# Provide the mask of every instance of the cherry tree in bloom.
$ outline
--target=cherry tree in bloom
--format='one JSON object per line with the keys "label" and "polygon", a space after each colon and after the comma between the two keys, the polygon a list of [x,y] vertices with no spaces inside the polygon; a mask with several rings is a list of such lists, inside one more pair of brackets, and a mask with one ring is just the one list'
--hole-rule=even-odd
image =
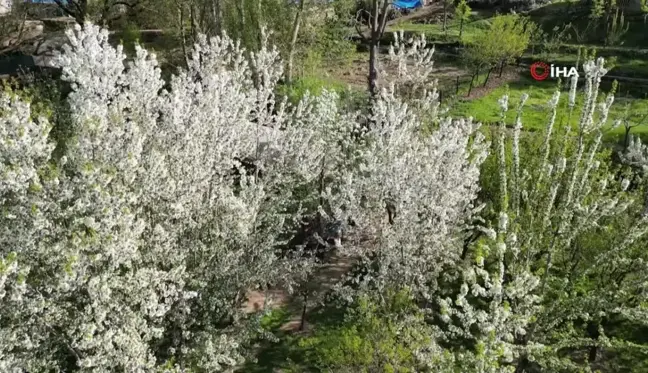
{"label": "cherry tree in bloom", "polygon": [[240,363],[246,341],[257,331],[256,322],[239,311],[247,290],[272,286],[292,287],[305,277],[313,263],[300,249],[282,250],[313,202],[321,216],[333,222],[353,221],[355,226],[342,250],[361,256],[379,255],[383,260],[375,282],[406,281],[416,287],[435,278],[443,263],[458,255],[452,237],[470,213],[477,188],[479,166],[487,150],[472,121],[441,120],[429,135],[419,122],[425,108],[437,108],[434,94],[427,94],[413,110],[386,88],[376,104],[369,126],[362,125],[357,113],[340,112],[334,92],[305,98],[293,107],[275,100],[274,90],[283,71],[277,50],[266,46],[252,54],[226,36],[197,41],[188,69],[163,82],[155,56],[138,47],[129,61],[121,48],[110,46],[107,31],[89,24],[68,32],[69,43],[57,61],[73,90],[67,99],[72,111],[71,132],[62,157],[52,155],[55,144],[48,134],[53,124],[32,117],[30,105],[11,92],[0,95],[1,149],[0,195],[3,207],[0,258],[0,371],[32,371],[145,372],[159,369],[221,371]]}
{"label": "cherry tree in bloom", "polygon": [[[571,126],[577,91],[577,78],[572,78],[567,110],[561,113],[559,109],[560,92],[556,92],[548,104],[549,120],[539,154],[531,153],[532,157],[521,160],[520,133],[522,126],[522,108],[528,96],[523,95],[518,107],[511,138],[511,161],[507,162],[505,122],[509,104],[507,95],[500,100],[502,115],[496,148],[499,164],[499,187],[498,216],[491,226],[482,227],[483,237],[477,241],[472,256],[473,263],[464,268],[459,296],[438,299],[442,320],[447,324],[442,331],[443,339],[467,339],[476,345],[475,351],[462,351],[459,356],[469,370],[476,366],[478,372],[520,372],[538,369],[549,371],[579,371],[584,367],[571,359],[580,351],[588,351],[590,364],[596,359],[597,348],[633,348],[632,343],[619,339],[612,341],[606,336],[606,321],[611,317],[645,325],[646,280],[644,259],[637,244],[647,231],[646,215],[637,209],[627,191],[629,181],[616,179],[599,160],[601,140],[604,132],[618,124],[608,125],[608,114],[614,99],[612,92],[601,101],[597,100],[601,78],[606,72],[603,59],[584,64],[585,83],[581,113],[576,126]],[[592,236],[606,238],[599,242],[590,240]],[[610,233],[606,236],[601,233],[602,226]]]}

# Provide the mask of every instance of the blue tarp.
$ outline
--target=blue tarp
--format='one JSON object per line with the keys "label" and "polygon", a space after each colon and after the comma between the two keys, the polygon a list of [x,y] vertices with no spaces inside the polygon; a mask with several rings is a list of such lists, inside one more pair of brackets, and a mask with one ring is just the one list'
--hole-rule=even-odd
{"label": "blue tarp", "polygon": [[394,0],[392,4],[396,9],[411,9],[415,8],[420,7],[423,5],[421,0]]}

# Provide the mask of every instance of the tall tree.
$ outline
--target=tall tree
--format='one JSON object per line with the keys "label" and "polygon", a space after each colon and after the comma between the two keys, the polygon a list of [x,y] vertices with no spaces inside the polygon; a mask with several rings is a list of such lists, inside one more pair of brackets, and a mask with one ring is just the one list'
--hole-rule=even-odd
{"label": "tall tree", "polygon": [[[384,34],[387,22],[388,14],[391,4],[391,0],[371,0],[369,9],[361,8],[356,14],[355,23],[356,29],[361,38],[368,44],[370,53],[369,60],[368,85],[368,91],[373,99],[376,95],[377,91],[378,69],[378,58],[380,41]],[[366,31],[361,30],[361,23],[360,19],[368,18],[368,26]]]}
{"label": "tall tree", "polygon": [[456,18],[459,22],[459,39],[461,40],[462,38],[464,23],[470,19],[471,13],[471,7],[467,4],[466,0],[460,0],[455,9],[455,14]]}
{"label": "tall tree", "polygon": [[453,0],[442,0],[443,8],[443,22],[442,27],[444,32],[447,36],[447,22],[449,9],[453,2]]}
{"label": "tall tree", "polygon": [[468,45],[464,53],[465,59],[477,70],[484,68],[488,68],[488,73],[484,85],[488,82],[491,72],[499,63],[500,71],[503,71],[504,66],[523,54],[529,43],[532,29],[527,22],[526,28],[521,17],[517,15],[499,15],[494,18],[490,27],[487,31],[478,34]]}
{"label": "tall tree", "polygon": [[106,25],[120,17],[120,9],[124,7],[131,9],[138,7],[144,0],[101,0],[97,2],[86,0],[54,0],[60,9],[66,14],[74,18],[77,23],[83,26],[87,20],[92,20],[104,25]]}
{"label": "tall tree", "polygon": [[307,0],[297,0],[299,5],[295,14],[292,30],[291,34],[292,34],[289,46],[288,58],[286,76],[286,82],[289,83],[292,81],[293,73],[293,67],[295,50],[300,28],[302,22],[302,18],[304,10],[304,6]]}

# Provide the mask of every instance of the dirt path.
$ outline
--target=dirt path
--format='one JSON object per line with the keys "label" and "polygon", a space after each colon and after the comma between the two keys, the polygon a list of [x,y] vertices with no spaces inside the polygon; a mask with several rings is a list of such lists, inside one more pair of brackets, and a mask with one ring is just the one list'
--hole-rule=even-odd
{"label": "dirt path", "polygon": [[461,96],[466,100],[472,100],[480,98],[486,95],[491,91],[502,86],[503,85],[516,80],[520,77],[519,71],[505,71],[502,75],[502,77],[499,77],[497,72],[492,72],[486,85],[480,84],[477,86],[473,87],[472,91],[469,96]]}
{"label": "dirt path", "polygon": [[414,11],[397,18],[393,20],[387,22],[387,28],[395,25],[399,23],[407,22],[416,21],[423,19],[429,19],[433,14],[442,12],[443,6],[439,3],[434,3],[429,5],[424,6]]}
{"label": "dirt path", "polygon": [[[290,319],[279,328],[284,331],[290,331],[294,332],[300,330],[304,302],[302,298],[299,294],[289,294],[285,289],[272,289],[264,293],[257,291],[250,291],[247,295],[248,301],[243,308],[244,312],[249,313],[255,312],[263,309],[266,301],[265,307],[275,309],[285,307],[290,313]],[[307,315],[321,303],[324,297],[345,275],[352,267],[355,261],[353,258],[335,253],[328,261],[317,268],[314,272],[310,281],[306,284],[306,288],[310,294],[309,298],[306,303],[306,313]],[[305,329],[308,329],[308,325],[305,325]]]}

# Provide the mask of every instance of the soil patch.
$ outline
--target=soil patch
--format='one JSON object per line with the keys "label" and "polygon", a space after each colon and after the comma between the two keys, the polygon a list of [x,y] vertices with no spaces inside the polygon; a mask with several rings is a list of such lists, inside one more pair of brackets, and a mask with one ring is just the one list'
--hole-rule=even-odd
{"label": "soil patch", "polygon": [[493,72],[490,77],[486,85],[481,84],[478,86],[473,88],[469,96],[463,96],[464,99],[468,100],[472,100],[480,98],[486,95],[494,89],[498,88],[507,83],[518,80],[520,76],[519,71],[505,71],[500,78],[497,73]]}
{"label": "soil patch", "polygon": [[[247,301],[242,310],[247,313],[251,313],[260,311],[264,309],[275,309],[285,307],[290,313],[290,319],[279,328],[284,331],[296,332],[300,329],[304,307],[304,298],[299,294],[289,294],[287,290],[283,289],[271,289],[265,292],[253,291],[249,291],[247,295]],[[355,262],[354,258],[335,253],[327,263],[323,264],[316,269],[312,275],[311,280],[307,283],[305,287],[311,295],[306,300],[305,306],[307,315],[321,304],[324,297],[337,283],[341,281],[352,267]],[[306,324],[304,329],[308,330],[309,326]]]}

